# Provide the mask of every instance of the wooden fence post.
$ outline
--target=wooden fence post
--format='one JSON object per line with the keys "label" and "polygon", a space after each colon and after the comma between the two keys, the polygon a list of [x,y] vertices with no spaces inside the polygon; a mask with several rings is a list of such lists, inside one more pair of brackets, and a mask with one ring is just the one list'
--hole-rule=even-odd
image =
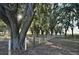
{"label": "wooden fence post", "polygon": [[11,55],[11,40],[9,38],[8,45],[8,55]]}

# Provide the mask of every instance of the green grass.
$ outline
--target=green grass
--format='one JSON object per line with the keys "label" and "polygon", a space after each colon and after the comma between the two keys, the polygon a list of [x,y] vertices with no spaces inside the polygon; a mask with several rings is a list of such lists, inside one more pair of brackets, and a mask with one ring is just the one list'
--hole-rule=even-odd
{"label": "green grass", "polygon": [[71,36],[73,35],[68,35],[64,37],[69,38],[74,38],[74,37],[78,39],[79,39],[79,35],[75,35]]}
{"label": "green grass", "polygon": [[75,34],[77,35],[72,35],[74,36],[70,35],[64,36],[66,40],[67,39],[75,40],[79,40],[79,35]]}

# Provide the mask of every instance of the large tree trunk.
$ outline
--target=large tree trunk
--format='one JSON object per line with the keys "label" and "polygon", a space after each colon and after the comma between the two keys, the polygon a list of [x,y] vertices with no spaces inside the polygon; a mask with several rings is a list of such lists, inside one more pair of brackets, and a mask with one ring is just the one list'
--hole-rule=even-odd
{"label": "large tree trunk", "polygon": [[61,36],[61,34],[63,33],[59,32]]}
{"label": "large tree trunk", "polygon": [[[6,25],[9,25],[11,32],[11,49],[15,51],[16,50],[22,49],[23,47],[24,42],[25,40],[26,34],[29,28],[29,26],[30,26],[33,19],[33,17],[35,13],[33,10],[34,8],[33,9],[34,5],[30,3],[31,4],[27,4],[28,6],[27,8],[26,6],[24,18],[23,20],[24,20],[22,24],[24,25],[21,27],[21,32],[19,32],[20,28],[19,29],[19,24],[17,18],[17,12],[18,10],[17,11],[18,8],[17,6],[17,9],[12,11],[13,10],[9,10],[5,8],[3,9],[5,13],[5,18],[2,20],[6,23],[8,24]],[[5,6],[4,5],[4,7],[5,7]],[[14,11],[16,12],[13,12]],[[0,15],[1,15],[1,14],[0,13]],[[3,17],[2,16],[2,18],[3,18]]]}
{"label": "large tree trunk", "polygon": [[24,18],[23,25],[21,29],[20,35],[20,39],[19,44],[20,42],[20,48],[23,48],[26,35],[27,32],[30,26],[33,19],[34,14],[35,14],[33,11],[33,4],[28,4],[28,7],[27,11],[24,12],[27,13],[26,17]]}
{"label": "large tree trunk", "polygon": [[65,28],[65,37],[67,34],[67,30]]}
{"label": "large tree trunk", "polygon": [[73,36],[73,28],[71,28],[72,32],[72,38]]}
{"label": "large tree trunk", "polygon": [[55,35],[57,35],[57,32],[55,32]]}
{"label": "large tree trunk", "polygon": [[41,34],[44,35],[44,30],[41,30]]}
{"label": "large tree trunk", "polygon": [[6,11],[6,15],[7,15],[9,22],[10,20],[10,24],[11,28],[10,26],[11,32],[11,50],[16,50],[17,49],[18,51],[19,47],[19,42],[18,44],[19,40],[19,29],[16,16],[14,13],[10,13],[9,11]]}
{"label": "large tree trunk", "polygon": [[19,48],[19,33],[15,30],[17,28],[13,27],[14,29],[11,29],[11,49],[14,50],[20,49]]}
{"label": "large tree trunk", "polygon": [[53,29],[51,29],[51,35],[53,35]]}

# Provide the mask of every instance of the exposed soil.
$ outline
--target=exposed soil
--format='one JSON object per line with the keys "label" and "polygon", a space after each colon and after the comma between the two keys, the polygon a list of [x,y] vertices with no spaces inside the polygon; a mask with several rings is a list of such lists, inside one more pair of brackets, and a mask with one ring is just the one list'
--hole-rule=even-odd
{"label": "exposed soil", "polygon": [[[18,54],[21,55],[79,55],[79,42],[72,41],[60,38],[53,38],[49,40],[48,41],[48,42],[44,44],[36,45],[38,46],[28,48],[28,50],[27,51],[23,51],[20,53]],[[0,55],[7,55],[8,53],[8,41],[7,40],[5,41],[0,41]]]}

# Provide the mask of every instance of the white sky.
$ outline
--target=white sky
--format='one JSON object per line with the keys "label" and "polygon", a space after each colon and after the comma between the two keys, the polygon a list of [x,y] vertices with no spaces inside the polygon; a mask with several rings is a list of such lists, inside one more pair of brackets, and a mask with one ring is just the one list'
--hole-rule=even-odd
{"label": "white sky", "polygon": [[0,3],[71,3],[69,2],[74,3],[78,3],[79,1],[79,0],[0,0]]}
{"label": "white sky", "polygon": [[[75,26],[73,31],[75,35],[76,34],[79,34],[79,30],[77,26],[76,27],[76,23],[78,22],[74,21],[74,26]],[[73,33],[72,32],[70,28],[69,28],[67,32],[69,34]]]}
{"label": "white sky", "polygon": [[[79,34],[79,30],[78,27],[74,27],[74,32],[73,30],[74,34]],[[72,33],[70,28],[69,28],[67,33],[70,34]]]}

